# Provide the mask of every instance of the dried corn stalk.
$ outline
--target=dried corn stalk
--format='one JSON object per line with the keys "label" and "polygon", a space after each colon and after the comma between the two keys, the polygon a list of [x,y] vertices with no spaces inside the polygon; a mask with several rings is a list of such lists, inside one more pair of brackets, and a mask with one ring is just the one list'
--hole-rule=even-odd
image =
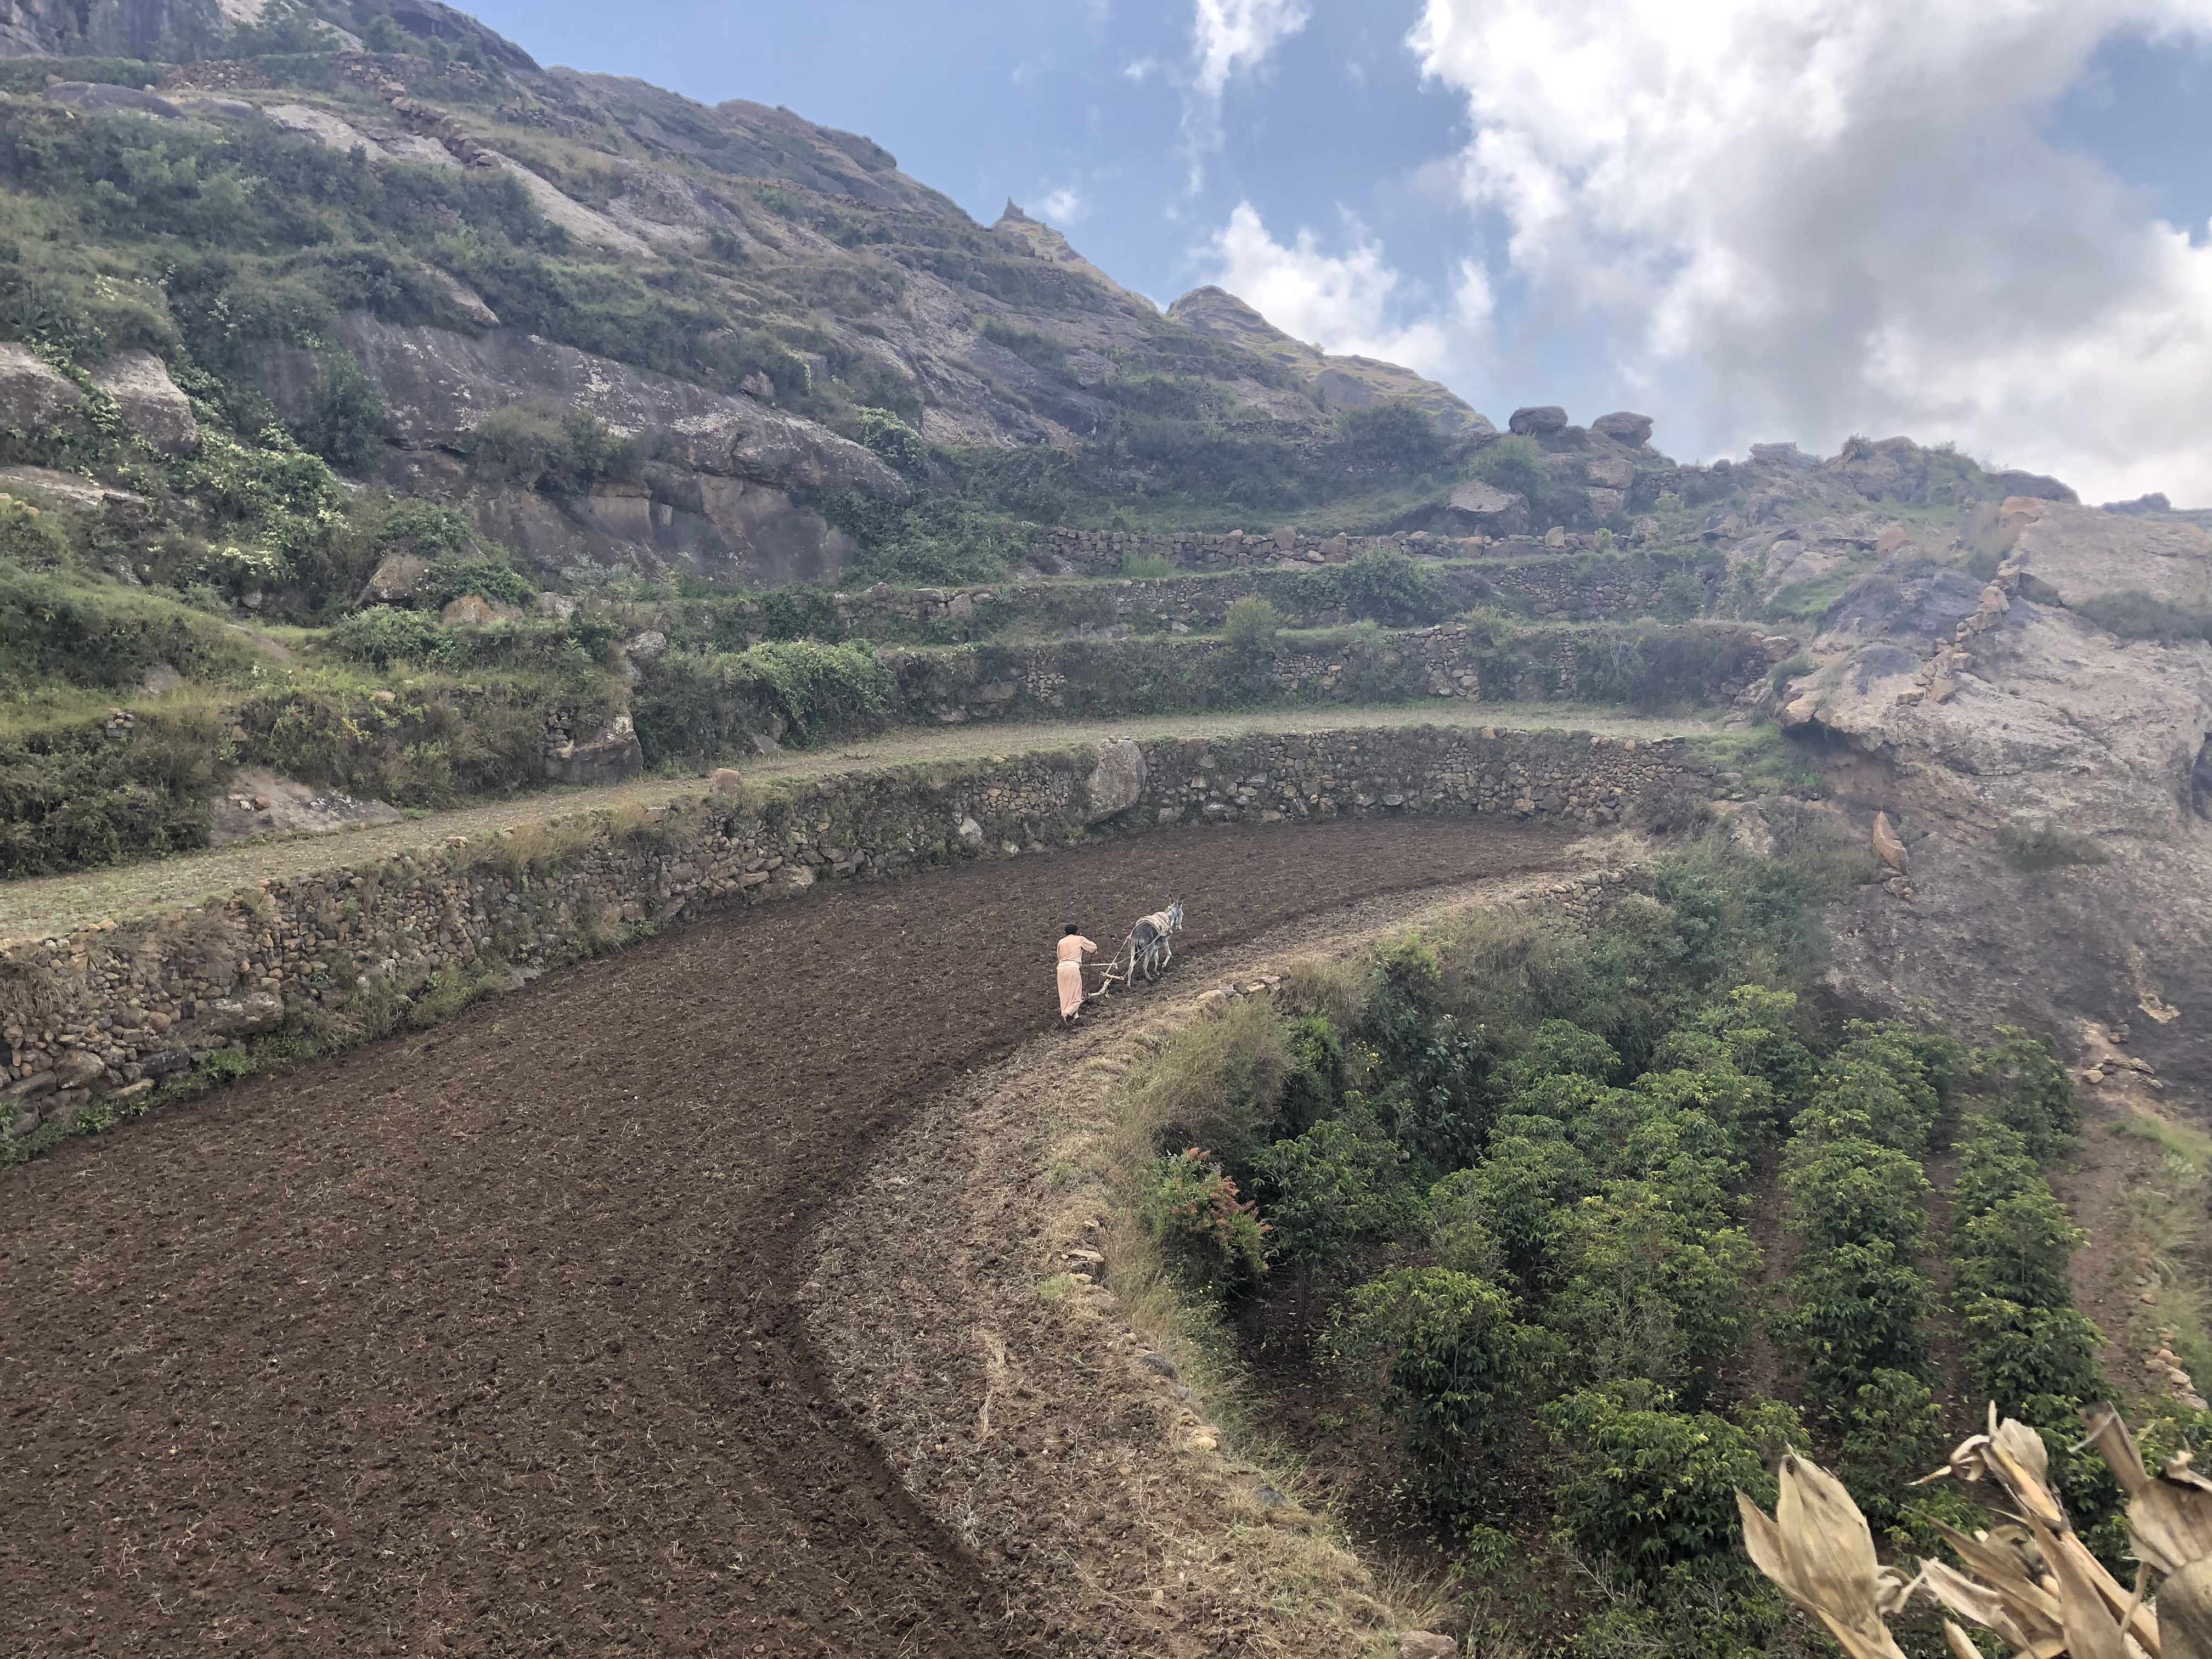
{"label": "dried corn stalk", "polygon": [[1867,1522],[1840,1482],[1813,1463],[1790,1454],[1782,1461],[1777,1513],[1771,1520],[1741,1490],[1736,1495],[1744,1525],[1746,1547],[1756,1565],[1794,1601],[1826,1625],[1851,1659],[1905,1659],[1883,1623],[1882,1612],[1901,1604],[1906,1587],[1878,1564]]}
{"label": "dried corn stalk", "polygon": [[[2166,1627],[2143,1597],[2145,1574],[2130,1590],[2099,1564],[2074,1531],[2051,1483],[2045,1442],[2024,1424],[1999,1419],[1992,1405],[1986,1431],[1964,1442],[1930,1480],[1953,1478],[1994,1512],[1992,1527],[1970,1534],[1933,1522],[1962,1565],[1925,1560],[1911,1582],[1877,1565],[1866,1522],[1838,1481],[1799,1456],[1784,1459],[1777,1515],[1771,1520],[1739,1492],[1747,1549],[1760,1571],[1832,1632],[1853,1659],[1894,1659],[1899,1654],[1883,1622],[1918,1589],[1962,1620],[1995,1632],[2022,1659],[2212,1659],[2212,1481],[2195,1473],[2185,1453],[2150,1476],[2126,1427],[2108,1406],[2084,1412],[2090,1436],[2129,1494],[2128,1524],[2138,1558],[2166,1576]],[[1970,1637],[1948,1618],[1943,1627],[1954,1659],[1982,1659]]]}

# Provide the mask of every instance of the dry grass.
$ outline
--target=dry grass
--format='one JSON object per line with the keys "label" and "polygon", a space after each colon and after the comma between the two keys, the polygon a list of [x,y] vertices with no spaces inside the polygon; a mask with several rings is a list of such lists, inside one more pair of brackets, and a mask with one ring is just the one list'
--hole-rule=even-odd
{"label": "dry grass", "polygon": [[1115,1186],[1126,1192],[1153,1158],[1168,1151],[1192,1146],[1218,1152],[1243,1144],[1258,1128],[1288,1074],[1291,1062],[1283,1022],[1270,1001],[1247,998],[1198,1018],[1170,1035],[1150,1064],[1127,1085],[1111,1144]]}

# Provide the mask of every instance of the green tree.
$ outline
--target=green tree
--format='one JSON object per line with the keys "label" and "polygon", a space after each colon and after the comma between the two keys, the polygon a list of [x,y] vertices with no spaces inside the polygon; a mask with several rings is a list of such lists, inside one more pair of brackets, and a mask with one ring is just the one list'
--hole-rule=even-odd
{"label": "green tree", "polygon": [[1975,1053],[1971,1075],[1990,1096],[1990,1115],[2023,1136],[2028,1154],[2039,1163],[2047,1160],[2080,1130],[2073,1082],[2060,1061],[2056,1042],[2048,1036],[2033,1036],[2020,1027],[1999,1026],[1993,1042]]}
{"label": "green tree", "polygon": [[1944,1449],[1938,1404],[1923,1380],[1900,1370],[1878,1368],[1843,1403],[1839,1413],[1843,1433],[1836,1472],[1876,1528],[1892,1528],[1900,1522],[1906,1486],[1940,1464]]}
{"label": "green tree", "polygon": [[1632,1385],[1574,1393],[1545,1408],[1542,1416],[1564,1474],[1555,1492],[1557,1524],[1581,1548],[1646,1580],[1656,1579],[1673,1565],[1736,1549],[1740,1522],[1735,1494],[1741,1490],[1764,1505],[1776,1487],[1758,1449],[1743,1430],[1711,1413],[1677,1413],[1667,1392]]}
{"label": "green tree", "polygon": [[1498,1242],[1508,1270],[1524,1288],[1534,1289],[1546,1279],[1551,1257],[1572,1215],[1571,1205],[1592,1188],[1593,1178],[1586,1160],[1555,1128],[1549,1135],[1498,1133],[1492,1138],[1480,1164],[1449,1177],[1445,1185]]}
{"label": "green tree", "polygon": [[1885,1239],[1807,1251],[1784,1289],[1789,1307],[1773,1321],[1774,1334],[1807,1368],[1809,1391],[1828,1411],[1841,1410],[1878,1370],[1893,1370],[1923,1377],[1929,1367],[1925,1328],[1936,1309],[1936,1290],[1911,1255]]}
{"label": "green tree", "polygon": [[1537,1345],[1533,1333],[1519,1323],[1514,1297],[1497,1285],[1469,1273],[1435,1267],[1395,1269],[1357,1288],[1347,1299],[1328,1346],[1340,1360],[1380,1367],[1382,1409],[1402,1433],[1405,1452],[1432,1498],[1462,1514],[1473,1511],[1483,1496],[1492,1460],[1515,1424],[1514,1409]]}
{"label": "green tree", "polygon": [[1793,1226],[1806,1234],[1809,1249],[1828,1249],[1855,1243],[1885,1242],[1907,1255],[1916,1253],[1925,1221],[1924,1200],[1930,1189],[1920,1164],[1905,1154],[1857,1136],[1795,1147],[1781,1179]]}
{"label": "green tree", "polygon": [[1753,1313],[1745,1286],[1758,1267],[1761,1252],[1741,1228],[1714,1225],[1711,1212],[1696,1206],[1678,1207],[1672,1194],[1652,1182],[1621,1179],[1572,1207],[1554,1250],[1560,1285],[1545,1307],[1545,1325],[1566,1340],[1571,1371],[1596,1384],[1643,1378],[1671,1386],[1686,1382],[1695,1370],[1738,1348]]}
{"label": "green tree", "polygon": [[1388,1235],[1403,1212],[1392,1190],[1401,1155],[1395,1145],[1367,1122],[1327,1118],[1296,1138],[1276,1142],[1254,1157],[1255,1191],[1271,1228],[1269,1255],[1291,1267],[1294,1276],[1297,1326],[1303,1332],[1308,1322],[1313,1291],[1349,1266],[1356,1241]]}

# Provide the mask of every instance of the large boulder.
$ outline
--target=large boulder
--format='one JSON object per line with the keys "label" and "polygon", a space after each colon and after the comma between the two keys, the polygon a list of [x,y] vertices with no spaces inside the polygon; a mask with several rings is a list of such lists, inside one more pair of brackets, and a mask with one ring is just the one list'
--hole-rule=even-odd
{"label": "large boulder", "polygon": [[2002,502],[2002,520],[2018,529],[2011,559],[2072,606],[2100,594],[2132,590],[2172,604],[2202,604],[2212,599],[2212,538],[2191,523],[2130,516],[2032,496],[2015,495]]}
{"label": "large boulder", "polygon": [[1634,463],[1626,456],[1601,454],[1591,459],[1585,464],[1584,475],[1589,483],[1610,490],[1626,491],[1632,488],[1635,481],[1636,469]]}
{"label": "large boulder", "polygon": [[1525,435],[1550,435],[1564,431],[1569,424],[1567,414],[1562,407],[1555,405],[1526,406],[1516,410],[1509,418],[1509,429],[1512,434]]}
{"label": "large boulder", "polygon": [[2078,504],[2078,496],[2073,489],[2053,477],[2017,471],[2008,471],[1992,475],[2001,496],[2024,496],[2069,504]]}
{"label": "large boulder", "polygon": [[562,738],[549,744],[544,756],[544,775],[550,781],[577,785],[600,785],[625,781],[641,775],[644,764],[642,751],[630,717],[625,714],[617,717],[599,736],[580,742]]}
{"label": "large boulder", "polygon": [[1457,527],[1470,532],[1498,535],[1521,533],[1528,528],[1528,517],[1527,499],[1517,493],[1505,490],[1482,480],[1468,480],[1455,487],[1448,500],[1448,509]]}
{"label": "large boulder", "polygon": [[0,428],[11,428],[32,433],[71,416],[83,400],[80,388],[21,344],[0,343]]}
{"label": "large boulder", "polygon": [[1647,416],[1628,411],[1616,411],[1601,416],[1591,423],[1589,429],[1594,434],[1632,448],[1641,447],[1648,442],[1654,428],[1653,419]]}
{"label": "large boulder", "polygon": [[196,452],[201,440],[189,398],[174,383],[162,361],[146,350],[125,351],[93,373],[94,383],[114,399],[125,422],[150,446],[168,454],[178,455]]}
{"label": "large boulder", "polygon": [[1086,781],[1087,805],[1085,821],[1095,824],[1127,811],[1140,801],[1149,779],[1149,769],[1140,745],[1130,739],[1111,739],[1101,744],[1097,763]]}

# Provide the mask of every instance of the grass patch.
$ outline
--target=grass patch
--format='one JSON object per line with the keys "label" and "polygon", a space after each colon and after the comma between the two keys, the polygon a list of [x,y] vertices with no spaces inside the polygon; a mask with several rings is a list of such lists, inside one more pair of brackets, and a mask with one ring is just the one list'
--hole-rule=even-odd
{"label": "grass patch", "polygon": [[2049,819],[2032,826],[2013,823],[2001,827],[1997,837],[2000,850],[2008,866],[2024,873],[2035,873],[2071,865],[2099,865],[2107,862],[2110,855],[2093,839],[2069,832]]}
{"label": "grass patch", "polygon": [[1861,568],[1851,564],[1822,577],[1785,586],[1768,602],[1765,611],[1768,619],[1808,624],[1815,623],[1863,574]]}
{"label": "grass patch", "polygon": [[2149,1143],[2160,1154],[2156,1170],[2137,1184],[2130,1199],[2130,1215],[2147,1249],[2154,1280],[2142,1322],[2180,1358],[2193,1380],[2212,1379],[2212,1136],[2163,1118],[2142,1114],[2113,1130]]}

